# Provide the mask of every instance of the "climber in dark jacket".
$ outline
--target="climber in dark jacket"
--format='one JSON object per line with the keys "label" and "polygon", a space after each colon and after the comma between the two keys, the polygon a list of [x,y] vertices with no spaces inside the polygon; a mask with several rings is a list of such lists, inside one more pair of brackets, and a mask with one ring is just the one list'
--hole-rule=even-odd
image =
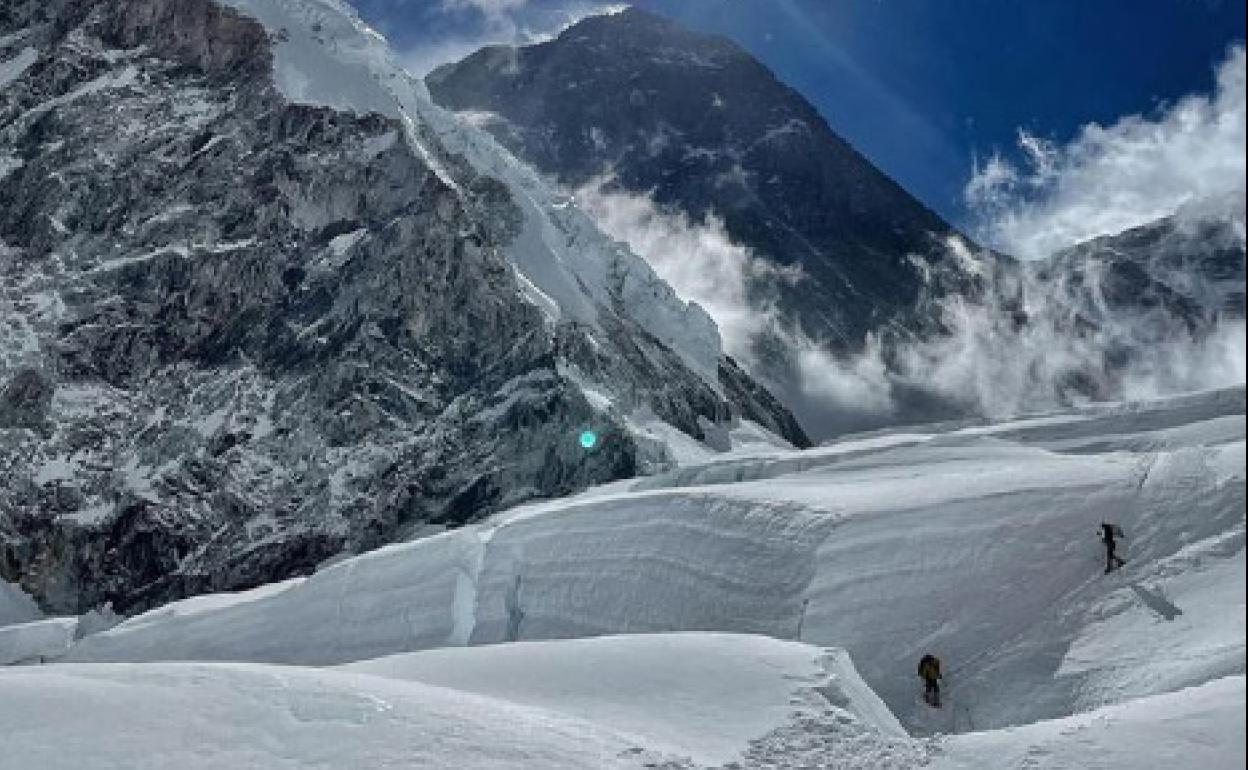
{"label": "climber in dark jacket", "polygon": [[918,674],[924,681],[925,687],[924,698],[931,706],[940,707],[940,694],[939,681],[941,677],[939,660],[931,654],[925,654],[921,659],[918,666]]}
{"label": "climber in dark jacket", "polygon": [[1101,529],[1102,534],[1101,538],[1106,548],[1107,564],[1105,572],[1108,573],[1125,564],[1126,561],[1116,555],[1116,537],[1124,536],[1122,530],[1116,525],[1102,522]]}

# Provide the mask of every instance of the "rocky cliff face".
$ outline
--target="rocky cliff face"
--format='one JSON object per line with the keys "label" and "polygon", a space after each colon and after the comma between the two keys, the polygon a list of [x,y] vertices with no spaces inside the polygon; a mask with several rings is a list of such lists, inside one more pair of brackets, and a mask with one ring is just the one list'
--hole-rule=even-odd
{"label": "rocky cliff face", "polygon": [[[628,432],[625,416],[642,408],[699,439],[708,426],[747,416],[800,444],[806,439],[790,415],[719,353],[713,327],[697,307],[686,307],[633,257],[520,202],[513,178],[484,174],[485,144],[469,159],[433,126],[403,110],[338,109],[275,87],[274,71],[290,80],[310,57],[274,62],[290,39],[316,40],[332,66],[365,44],[341,31],[359,25],[331,0],[260,2],[283,26],[211,0],[20,0],[0,10],[0,578],[19,583],[50,612],[80,612],[107,601],[128,612],[198,592],[243,588],[309,571],[327,557],[473,519],[528,498],[562,494],[666,464],[664,448]],[[543,244],[580,237],[605,279],[575,298],[588,309],[571,313],[567,297],[553,297],[538,268],[564,263]],[[578,446],[575,436],[589,426],[605,437],[592,452]],[[303,73],[324,83],[341,72]],[[368,72],[373,83],[399,75]]]}
{"label": "rocky cliff face", "polygon": [[751,302],[761,308],[775,308],[808,336],[839,352],[857,349],[869,333],[896,323],[913,326],[921,321],[914,308],[931,279],[909,257],[914,253],[938,262],[942,241],[953,229],[873,166],[830,129],[814,107],[740,47],[725,39],[692,32],[646,11],[633,9],[587,19],[548,42],[526,47],[492,47],[434,71],[426,79],[433,98],[449,108],[468,113],[511,150],[574,189],[605,173],[617,188],[652,195],[657,203],[699,220],[711,213],[722,218],[729,235],[779,270],[751,277]]}

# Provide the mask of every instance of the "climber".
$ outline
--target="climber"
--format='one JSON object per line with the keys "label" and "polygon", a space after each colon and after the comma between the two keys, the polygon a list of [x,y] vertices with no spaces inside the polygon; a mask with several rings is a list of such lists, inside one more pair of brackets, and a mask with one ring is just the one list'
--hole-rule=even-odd
{"label": "climber", "polygon": [[941,704],[939,682],[941,678],[939,659],[929,653],[924,655],[919,662],[918,674],[924,681],[925,686],[924,699],[929,705],[939,708]]}
{"label": "climber", "polygon": [[1121,528],[1116,525],[1107,523],[1102,523],[1101,528],[1102,533],[1101,537],[1106,549],[1107,565],[1105,571],[1108,574],[1116,568],[1124,565],[1126,561],[1116,555],[1116,537],[1123,537],[1124,534]]}

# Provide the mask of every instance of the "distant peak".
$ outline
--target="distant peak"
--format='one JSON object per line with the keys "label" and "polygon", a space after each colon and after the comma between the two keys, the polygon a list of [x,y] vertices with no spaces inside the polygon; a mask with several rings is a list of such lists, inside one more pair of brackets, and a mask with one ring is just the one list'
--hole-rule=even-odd
{"label": "distant peak", "polygon": [[658,47],[683,49],[709,55],[723,55],[753,57],[734,41],[720,35],[692,30],[675,20],[652,11],[629,5],[604,13],[587,17],[565,29],[558,37],[564,41],[588,36],[611,47],[636,48]]}

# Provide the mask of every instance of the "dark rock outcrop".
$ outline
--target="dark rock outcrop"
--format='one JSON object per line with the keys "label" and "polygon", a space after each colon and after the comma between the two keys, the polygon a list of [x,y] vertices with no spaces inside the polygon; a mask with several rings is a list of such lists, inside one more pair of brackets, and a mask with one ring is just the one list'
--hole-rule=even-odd
{"label": "dark rock outcrop", "polygon": [[[623,12],[589,18],[567,29],[555,40],[527,47],[490,47],[431,72],[426,80],[434,100],[452,109],[477,113],[481,124],[516,154],[574,189],[606,173],[618,188],[651,196],[661,206],[683,212],[697,222],[710,213],[722,218],[728,234],[777,269],[750,277],[751,302],[775,310],[811,338],[841,352],[859,349],[868,333],[894,325],[921,326],[915,307],[931,278],[909,258],[912,253],[939,258],[941,239],[954,230],[871,164],[831,130],[813,106],[739,46],[723,38],[697,33],[633,7]],[[957,288],[959,275],[937,275]]]}
{"label": "dark rock outcrop", "polygon": [[[573,323],[554,323],[525,298],[504,249],[518,231],[520,215],[505,185],[442,152],[453,185],[414,147],[396,119],[288,103],[272,84],[272,35],[257,22],[207,0],[19,1],[0,9],[0,60],[23,63],[0,93],[0,576],[21,585],[53,613],[77,613],[108,602],[127,614],[197,592],[241,589],[311,571],[326,558],[472,520],[528,498],[559,495],[649,469],[656,459],[637,445],[618,415],[641,405],[692,435],[744,411],[801,443],[805,436],[784,410],[753,390],[740,405],[627,315],[603,307],[601,340]],[[571,372],[629,394],[619,413],[592,399]],[[593,451],[581,449],[575,436],[590,425],[609,438]]]}

